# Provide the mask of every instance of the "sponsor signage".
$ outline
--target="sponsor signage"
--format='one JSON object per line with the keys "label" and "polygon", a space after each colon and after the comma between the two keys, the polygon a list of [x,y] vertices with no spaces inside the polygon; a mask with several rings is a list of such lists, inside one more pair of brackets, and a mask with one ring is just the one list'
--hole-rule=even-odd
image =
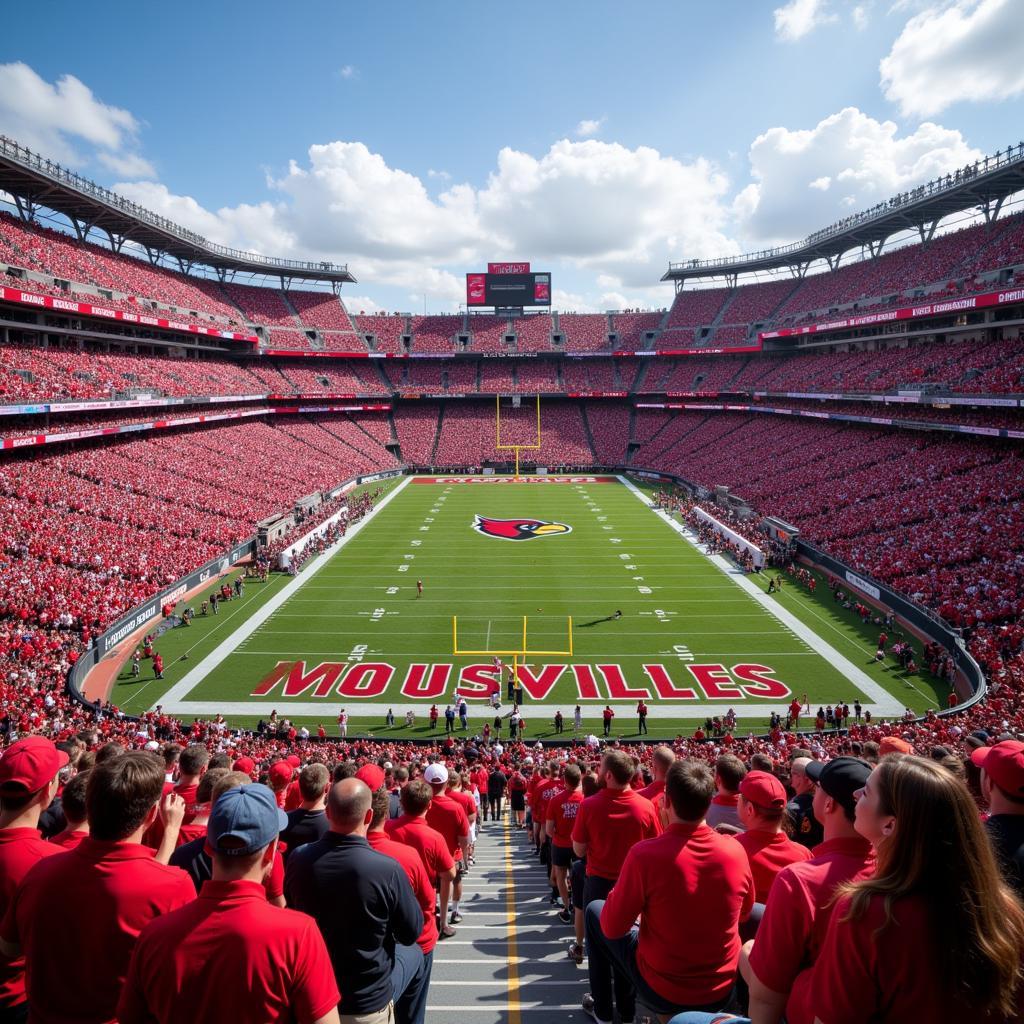
{"label": "sponsor signage", "polygon": [[488,263],[487,274],[525,274],[530,273],[530,262],[507,262],[505,263]]}
{"label": "sponsor signage", "polygon": [[759,332],[758,340],[809,335],[897,321],[912,320],[974,310],[987,307],[1024,302],[1024,288],[991,292],[900,308],[827,321],[802,327],[782,328],[773,331]]}
{"label": "sponsor signage", "polygon": [[845,578],[853,587],[877,601],[881,599],[881,594],[878,587],[849,570],[845,570]]}
{"label": "sponsor signage", "polygon": [[0,285],[0,300],[59,311],[169,329],[189,333],[258,344],[258,337],[190,323],[168,320],[163,318],[69,300],[48,295],[41,295]]}

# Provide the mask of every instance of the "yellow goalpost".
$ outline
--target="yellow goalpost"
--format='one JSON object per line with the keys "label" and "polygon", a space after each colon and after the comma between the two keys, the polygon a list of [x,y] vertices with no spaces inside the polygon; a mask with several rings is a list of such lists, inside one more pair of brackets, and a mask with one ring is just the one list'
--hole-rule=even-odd
{"label": "yellow goalpost", "polygon": [[[513,677],[518,683],[518,669],[521,658],[524,665],[527,657],[550,656],[572,656],[574,652],[573,629],[573,616],[567,616],[567,649],[555,650],[530,649],[528,642],[528,617],[523,615],[522,626],[522,643],[520,647],[497,649],[467,649],[459,647],[458,636],[458,616],[452,616],[452,636],[453,656],[460,656],[513,657]],[[502,683],[499,678],[499,688]]]}
{"label": "yellow goalpost", "polygon": [[540,450],[542,437],[541,430],[540,393],[535,396],[536,404],[536,442],[532,444],[503,444],[501,437],[501,411],[500,407],[501,395],[496,395],[496,450],[515,450],[515,479],[520,480],[520,450]]}

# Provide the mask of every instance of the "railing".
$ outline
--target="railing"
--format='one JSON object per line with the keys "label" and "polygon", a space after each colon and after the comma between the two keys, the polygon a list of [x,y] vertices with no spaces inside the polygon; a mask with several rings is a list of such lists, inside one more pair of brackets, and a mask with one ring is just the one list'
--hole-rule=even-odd
{"label": "railing", "polygon": [[349,267],[325,262],[311,262],[270,257],[217,244],[141,206],[37,153],[32,152],[6,136],[0,135],[0,155],[26,168],[42,174],[57,183],[75,190],[134,218],[221,258],[258,265],[273,269],[289,269],[307,272],[347,273]]}
{"label": "railing", "polygon": [[705,270],[717,267],[728,268],[759,260],[779,258],[800,251],[874,221],[880,220],[905,207],[955,190],[964,184],[986,174],[1024,161],[1024,142],[1019,142],[962,168],[911,190],[897,195],[884,202],[845,218],[794,243],[732,257],[724,257],[702,260],[698,259],[669,263],[669,272],[689,269]]}

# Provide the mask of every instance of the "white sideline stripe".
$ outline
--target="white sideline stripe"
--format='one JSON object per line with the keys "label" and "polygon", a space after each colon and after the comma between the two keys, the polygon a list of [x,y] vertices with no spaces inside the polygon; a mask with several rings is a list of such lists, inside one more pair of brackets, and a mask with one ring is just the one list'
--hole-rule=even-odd
{"label": "white sideline stripe", "polygon": [[[897,700],[859,668],[842,655],[792,613],[769,599],[768,595],[757,587],[743,575],[735,573],[729,563],[719,555],[709,556],[709,561],[728,576],[757,603],[844,675],[853,684],[874,701],[871,714],[889,716],[902,714],[904,709]],[[654,508],[644,494],[628,480],[619,475],[620,482],[685,540],[699,551],[705,553],[691,531],[675,521],[661,509]]]}
{"label": "white sideline stripe", "polygon": [[[313,576],[396,496],[408,485],[413,477],[407,477],[392,490],[365,516],[357,523],[337,542],[315,559],[288,584],[275,595],[246,622],[220,644],[157,701],[170,713],[182,713],[181,699],[201,682]],[[217,702],[209,702],[213,710],[204,713],[217,714]],[[247,702],[245,708],[246,712],[253,710],[253,705]]]}

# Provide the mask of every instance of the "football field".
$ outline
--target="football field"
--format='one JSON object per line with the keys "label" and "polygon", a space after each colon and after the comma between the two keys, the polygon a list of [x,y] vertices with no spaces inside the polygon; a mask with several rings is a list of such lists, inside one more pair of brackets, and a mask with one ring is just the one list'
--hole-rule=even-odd
{"label": "football field", "polygon": [[[271,712],[336,736],[336,718],[343,707],[351,717],[349,733],[426,735],[428,708],[467,700],[472,731],[495,718],[489,702],[495,689],[507,715],[510,665],[516,664],[528,737],[548,736],[558,708],[571,735],[574,707],[581,705],[585,731],[599,731],[605,704],[616,711],[614,735],[635,735],[637,700],[647,701],[651,735],[674,735],[708,716],[736,710],[742,733],[764,730],[769,713],[806,694],[812,705],[858,700],[878,718],[936,705],[934,686],[874,661],[871,634],[789,584],[781,595],[766,594],[766,579],[746,576],[720,557],[709,558],[684,528],[651,506],[650,495],[623,477],[587,476],[567,478],[421,477],[401,479],[335,549],[310,562],[297,577],[273,576],[268,584],[247,583],[244,599],[223,604],[218,616],[197,617],[192,628],[176,628],[157,640],[168,664],[165,681],[154,681],[148,662],[137,682],[122,672],[112,698],[125,712],[136,713],[158,704],[183,719],[224,713],[232,723],[251,725]],[[397,721],[393,731],[382,728],[389,708]],[[410,710],[416,719],[411,730],[403,725]]]}

